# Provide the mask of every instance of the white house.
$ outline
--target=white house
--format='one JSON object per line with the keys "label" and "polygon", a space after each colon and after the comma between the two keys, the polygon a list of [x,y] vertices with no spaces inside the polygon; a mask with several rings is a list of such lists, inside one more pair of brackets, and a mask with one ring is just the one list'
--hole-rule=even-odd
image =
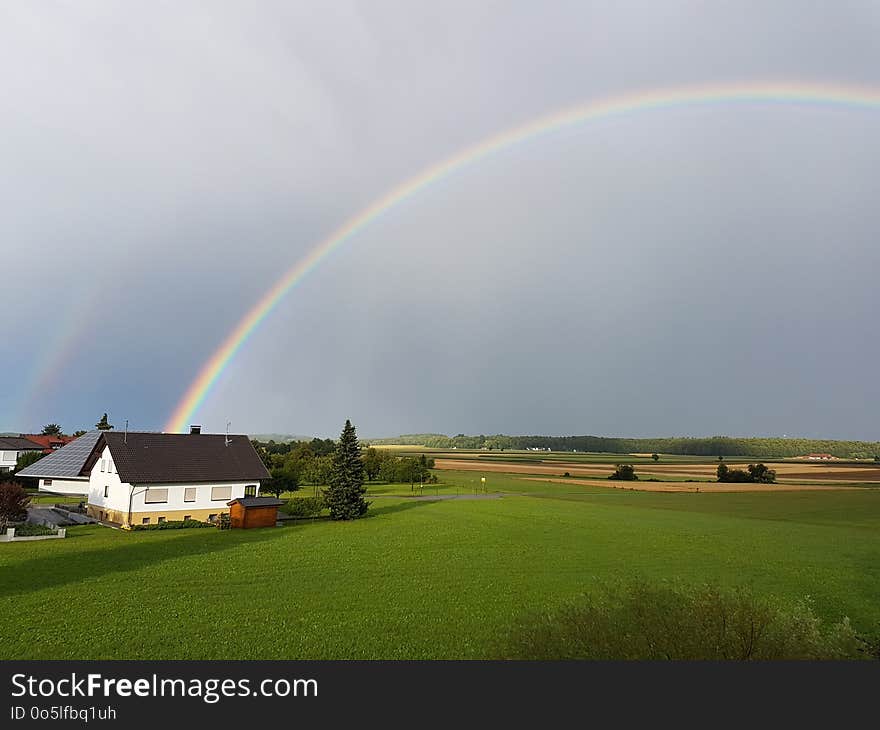
{"label": "white house", "polygon": [[[189,434],[98,432],[83,459],[81,448],[71,461],[79,463],[75,476],[68,474],[63,481],[77,483],[87,496],[87,514],[100,520],[125,526],[186,519],[213,521],[221,514],[230,512],[227,503],[234,498],[258,495],[261,481],[269,478],[269,473],[246,435],[201,434],[194,430]],[[93,431],[19,473],[40,478],[40,489],[54,492],[58,482],[45,467],[38,468],[43,462],[61,455]]]}
{"label": "white house", "polygon": [[43,446],[22,437],[0,437],[0,472],[14,470],[18,459],[21,454],[26,452],[35,451],[42,452]]}

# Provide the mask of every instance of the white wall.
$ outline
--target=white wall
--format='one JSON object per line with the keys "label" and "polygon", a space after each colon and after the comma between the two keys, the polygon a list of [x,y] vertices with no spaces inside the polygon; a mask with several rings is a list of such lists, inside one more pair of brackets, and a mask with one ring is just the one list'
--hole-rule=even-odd
{"label": "white wall", "polygon": [[[235,498],[244,496],[246,486],[256,484],[258,495],[260,482],[256,480],[245,482],[218,482],[203,484],[140,484],[132,485],[121,480],[111,459],[109,448],[105,447],[103,452],[91,471],[89,483],[89,504],[102,508],[128,513],[130,501],[132,513],[141,512],[182,511],[213,510],[218,512],[228,510],[227,502]],[[146,489],[168,489],[167,502],[146,502]],[[211,500],[211,491],[214,486],[231,486],[231,494],[227,499]],[[185,488],[196,488],[196,500],[191,502],[184,502]],[[106,486],[108,497],[104,497]],[[105,464],[102,472],[102,459]]]}
{"label": "white wall", "polygon": [[[39,483],[39,491],[67,495],[86,495],[89,491],[89,481],[84,479],[78,480],[53,478],[47,479],[40,478]],[[51,484],[45,484],[48,480]]]}
{"label": "white wall", "polygon": [[[99,507],[127,512],[128,506],[129,485],[121,481],[111,457],[109,447],[105,446],[100,456],[97,460],[90,473],[88,491],[88,503]],[[108,487],[108,498],[104,497],[106,487]]]}

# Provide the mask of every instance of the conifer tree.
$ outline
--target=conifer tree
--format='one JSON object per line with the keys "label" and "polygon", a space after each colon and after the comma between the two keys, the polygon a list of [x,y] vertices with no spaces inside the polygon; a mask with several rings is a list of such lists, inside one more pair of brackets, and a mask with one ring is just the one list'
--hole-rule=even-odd
{"label": "conifer tree", "polygon": [[347,419],[332,459],[332,468],[327,489],[324,490],[324,497],[332,520],[349,520],[364,516],[370,504],[363,499],[367,489],[364,486],[364,466],[355,428]]}
{"label": "conifer tree", "polygon": [[105,412],[99,421],[95,426],[99,430],[104,431],[111,430],[115,427],[109,423],[108,418],[108,414]]}

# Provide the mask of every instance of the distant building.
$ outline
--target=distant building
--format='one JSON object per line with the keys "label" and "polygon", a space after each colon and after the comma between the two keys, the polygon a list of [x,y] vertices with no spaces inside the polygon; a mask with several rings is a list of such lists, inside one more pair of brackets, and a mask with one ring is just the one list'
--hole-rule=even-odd
{"label": "distant building", "polygon": [[43,446],[43,453],[48,454],[64,446],[74,440],[74,436],[37,434],[21,434],[20,437]]}
{"label": "distant building", "polygon": [[17,462],[20,455],[27,452],[42,452],[43,446],[27,438],[19,437],[0,437],[0,472],[6,472],[14,470]]}
{"label": "distant building", "polygon": [[229,510],[228,503],[237,498],[258,496],[261,482],[271,476],[246,435],[201,434],[194,429],[191,434],[95,431],[88,433],[22,471],[19,475],[40,478],[40,490],[54,492],[76,489],[87,495],[87,513],[96,519],[128,526],[186,519],[213,521]]}
{"label": "distant building", "polygon": [[804,458],[810,460],[832,460],[836,458],[832,454],[824,453],[813,453],[801,458]]}

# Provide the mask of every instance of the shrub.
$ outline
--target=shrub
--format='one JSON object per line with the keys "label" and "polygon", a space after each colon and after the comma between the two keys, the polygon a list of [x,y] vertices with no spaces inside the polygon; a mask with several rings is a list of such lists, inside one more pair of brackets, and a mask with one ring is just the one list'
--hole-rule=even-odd
{"label": "shrub", "polygon": [[231,519],[229,513],[220,513],[217,519],[214,524],[219,530],[227,530],[231,528]]}
{"label": "shrub", "polygon": [[27,516],[27,507],[31,499],[23,487],[16,483],[10,482],[0,483],[0,529],[4,530],[9,522],[15,522],[24,520]]}
{"label": "shrub", "polygon": [[15,526],[15,536],[20,537],[52,535],[57,534],[57,529],[47,527],[43,525],[26,523]]}
{"label": "shrub", "polygon": [[635,474],[634,467],[628,464],[618,464],[614,473],[612,473],[607,479],[614,480],[631,481],[638,480],[638,476]]}
{"label": "shrub", "polygon": [[287,514],[294,517],[312,517],[320,514],[324,507],[324,503],[322,497],[301,497],[299,498],[293,498],[287,501],[280,509]]}
{"label": "shrub", "polygon": [[606,588],[553,612],[529,617],[516,626],[508,642],[499,653],[506,658],[550,660],[565,659],[642,660],[746,660],[845,659],[868,658],[872,649],[855,634],[847,618],[832,626],[824,626],[812,611],[809,601],[787,604],[773,598],[756,596],[746,589],[725,590],[715,586],[687,587],[671,584],[651,585],[636,583],[631,585]]}
{"label": "shrub", "polygon": [[168,521],[152,524],[142,525],[132,525],[131,530],[136,531],[167,530],[195,528],[212,527],[213,523],[191,519],[188,520]]}
{"label": "shrub", "polygon": [[729,469],[725,464],[720,463],[716,472],[718,482],[731,483],[774,483],[776,480],[776,471],[770,469],[762,463],[748,465],[747,470],[737,469]]}

